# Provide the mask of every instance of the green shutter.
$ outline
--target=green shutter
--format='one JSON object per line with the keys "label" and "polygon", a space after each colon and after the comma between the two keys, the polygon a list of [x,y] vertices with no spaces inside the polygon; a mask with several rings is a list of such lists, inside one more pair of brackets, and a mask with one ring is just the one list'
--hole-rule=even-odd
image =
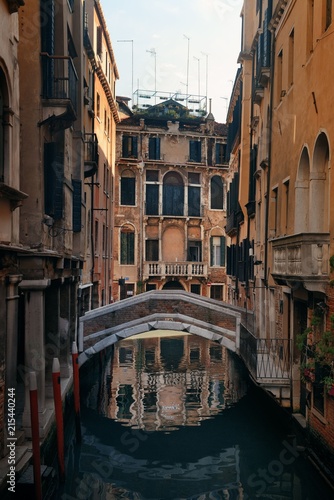
{"label": "green shutter", "polygon": [[221,236],[220,239],[220,247],[221,257],[221,261],[220,265],[223,267],[225,267],[225,262],[226,244],[226,240],[224,236]]}
{"label": "green shutter", "polygon": [[214,256],[213,241],[213,237],[211,237],[210,240],[210,266],[213,266],[214,260]]}

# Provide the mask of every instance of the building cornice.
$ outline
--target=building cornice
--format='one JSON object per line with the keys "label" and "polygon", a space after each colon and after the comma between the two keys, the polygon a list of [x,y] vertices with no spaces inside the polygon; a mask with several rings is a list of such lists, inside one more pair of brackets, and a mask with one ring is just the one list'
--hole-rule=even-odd
{"label": "building cornice", "polygon": [[116,78],[119,79],[119,74],[113,49],[109,33],[104,15],[102,8],[102,7],[99,0],[95,0],[95,4],[98,16],[105,35],[106,40],[108,48],[108,50],[110,53],[113,64],[114,69]]}

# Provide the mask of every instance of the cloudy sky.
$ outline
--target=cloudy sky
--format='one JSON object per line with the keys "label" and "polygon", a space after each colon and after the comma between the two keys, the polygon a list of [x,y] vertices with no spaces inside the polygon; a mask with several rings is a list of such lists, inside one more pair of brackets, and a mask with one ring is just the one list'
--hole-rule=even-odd
{"label": "cloudy sky", "polygon": [[[212,99],[212,111],[217,121],[224,122],[229,98],[238,65],[237,60],[240,49],[242,0],[157,0],[100,0],[103,8],[113,46],[120,77],[117,83],[117,94],[131,97],[132,75],[134,91],[138,89],[154,91],[156,78],[156,91],[186,93],[188,76],[188,93],[206,96],[208,89],[208,97]],[[133,40],[133,42],[123,42],[118,40]],[[133,48],[133,73],[132,70],[132,46]]]}

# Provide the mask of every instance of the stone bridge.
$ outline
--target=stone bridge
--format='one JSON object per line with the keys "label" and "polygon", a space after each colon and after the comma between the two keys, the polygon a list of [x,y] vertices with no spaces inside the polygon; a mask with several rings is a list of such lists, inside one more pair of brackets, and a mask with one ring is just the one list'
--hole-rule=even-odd
{"label": "stone bridge", "polygon": [[179,290],[166,290],[158,291],[154,290],[90,311],[80,318],[79,333],[79,364],[81,365],[95,354],[120,340],[137,334],[155,330],[173,330],[198,335],[218,342],[234,352],[238,352],[240,345],[240,332],[241,310],[222,302]]}

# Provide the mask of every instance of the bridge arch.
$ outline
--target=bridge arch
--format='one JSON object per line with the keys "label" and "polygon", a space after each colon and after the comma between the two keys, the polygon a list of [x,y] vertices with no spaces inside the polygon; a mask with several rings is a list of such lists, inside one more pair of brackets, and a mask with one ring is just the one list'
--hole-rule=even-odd
{"label": "bridge arch", "polygon": [[88,312],[80,319],[79,336],[79,365],[83,364],[91,357],[102,350],[123,339],[142,333],[158,330],[172,330],[201,336],[210,340],[216,341],[232,351],[238,351],[240,343],[240,331],[241,311],[237,308],[218,301],[179,290],[154,290]]}

